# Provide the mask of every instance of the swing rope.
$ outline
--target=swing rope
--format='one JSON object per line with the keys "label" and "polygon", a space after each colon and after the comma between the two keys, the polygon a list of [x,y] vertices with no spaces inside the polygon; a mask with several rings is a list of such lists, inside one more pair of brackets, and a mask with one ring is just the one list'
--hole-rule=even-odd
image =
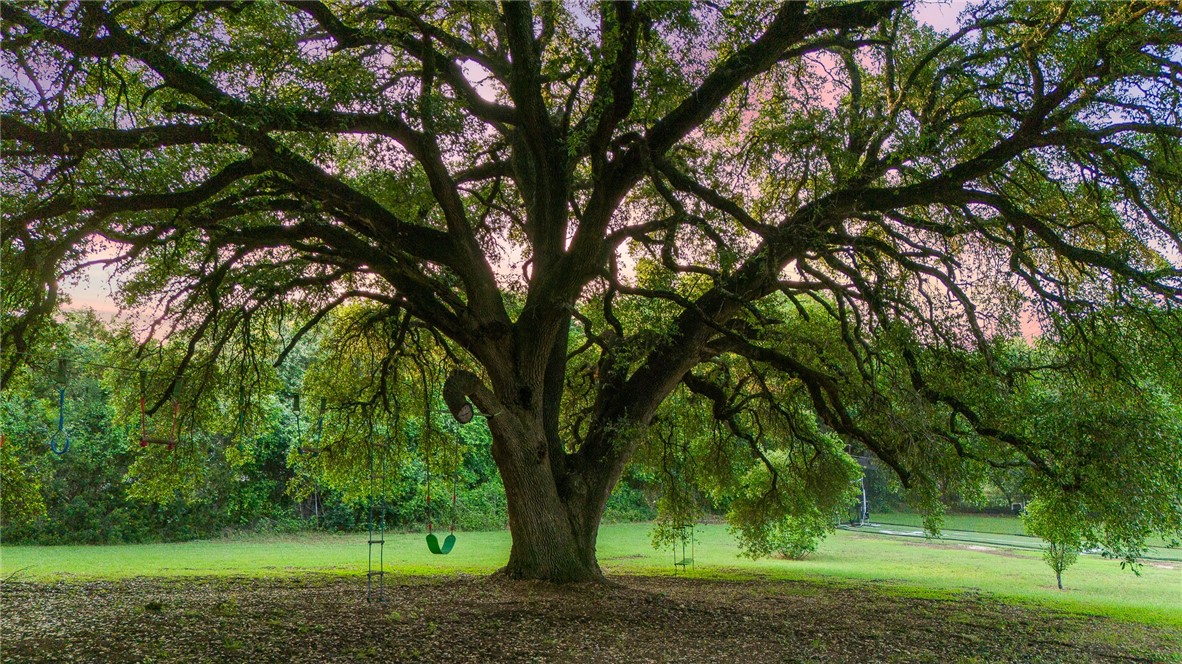
{"label": "swing rope", "polygon": [[141,417],[141,431],[140,448],[146,448],[149,444],[164,445],[169,450],[175,449],[179,430],[179,419],[180,407],[179,394],[181,382],[179,378],[175,381],[172,394],[173,413],[169,429],[169,435],[167,439],[149,438],[146,432],[146,372],[140,370],[140,396],[139,401]]}
{"label": "swing rope", "polygon": [[146,431],[146,372],[141,370],[139,373],[140,385],[139,403],[141,418],[141,447],[146,447],[148,443]]}
{"label": "swing rope", "polygon": [[433,531],[433,521],[430,506],[430,492],[431,488],[429,444],[426,449],[427,465],[428,470],[427,475],[426,503],[428,515],[428,534],[426,539],[430,553],[438,555],[446,555],[452,551],[456,542],[455,527],[455,521],[457,502],[457,495],[455,475],[453,472],[452,485],[452,507],[449,528],[449,533],[441,544]]}
{"label": "swing rope", "polygon": [[177,439],[179,428],[179,412],[180,408],[178,396],[174,394],[173,399],[173,416],[169,434],[168,450],[174,449]]}
{"label": "swing rope", "polygon": [[299,439],[296,449],[297,453],[302,456],[316,457],[324,450],[323,439],[323,425],[324,417],[327,405],[327,400],[324,396],[319,399],[319,408],[317,417],[315,421],[314,429],[310,431],[310,436],[314,441],[314,447],[305,445],[302,440],[302,434],[299,428],[299,424],[297,421],[297,435]]}
{"label": "swing rope", "polygon": [[437,555],[445,555],[451,552],[456,542],[455,529],[455,522],[456,488],[454,478],[452,484],[452,510],[449,533],[441,545],[433,530],[433,521],[430,501],[431,491],[431,455],[433,429],[430,405],[430,393],[425,372],[424,370],[423,379],[423,390],[426,424],[424,428],[424,451],[426,470],[426,502],[428,533],[426,537],[426,542],[431,553]]}
{"label": "swing rope", "polygon": [[[65,454],[70,448],[71,441],[68,435],[64,430],[64,410],[65,388],[63,386],[59,390],[59,407],[58,428],[49,440],[49,445],[52,452],[60,456]],[[59,446],[57,442],[59,435],[62,439],[62,444]]]}
{"label": "swing rope", "polygon": [[[424,451],[426,471],[426,512],[428,531],[429,538],[433,532],[433,523],[431,505],[431,466],[430,439],[428,435],[424,440]],[[429,425],[427,430],[429,433]]]}
{"label": "swing rope", "polygon": [[300,398],[300,394],[297,392],[292,395],[293,401],[293,408],[297,432],[297,450],[302,446],[302,432],[301,421]]}
{"label": "swing rope", "polygon": [[298,448],[298,454],[316,456],[323,450],[323,423],[327,402],[326,397],[320,397],[318,415],[315,426],[315,431],[314,435],[316,448],[309,448],[302,445]]}
{"label": "swing rope", "polygon": [[241,435],[245,429],[246,415],[249,406],[246,395],[246,389],[244,385],[240,383],[238,393],[238,400],[239,412],[232,436],[233,439],[238,439],[238,444],[241,445]]}

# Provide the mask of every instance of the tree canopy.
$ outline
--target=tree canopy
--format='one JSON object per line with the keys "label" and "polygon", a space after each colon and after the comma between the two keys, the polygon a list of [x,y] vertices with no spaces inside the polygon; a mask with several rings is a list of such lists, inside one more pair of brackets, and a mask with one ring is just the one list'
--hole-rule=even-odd
{"label": "tree canopy", "polygon": [[[566,580],[598,577],[593,545],[605,499],[631,457],[674,447],[709,489],[746,495],[734,512],[756,537],[769,518],[829,511],[859,472],[850,455],[878,458],[923,505],[1017,468],[1033,492],[1067,497],[1096,540],[1134,556],[1148,532],[1177,534],[1182,524],[1182,458],[1178,446],[1182,199],[1182,19],[1170,3],[980,3],[969,6],[949,35],[920,24],[907,3],[151,3],[3,3],[4,378],[11,378],[60,304],[59,281],[98,261],[114,267],[121,279],[121,305],[154,314],[143,338],[168,337],[176,350],[166,364],[188,394],[248,392],[308,334],[325,334],[328,354],[311,368],[304,388],[350,426],[394,416],[416,394],[428,425],[440,385],[453,413],[471,403],[488,419],[515,542],[507,570],[513,576]],[[154,386],[154,409],[179,391],[175,379]]]}

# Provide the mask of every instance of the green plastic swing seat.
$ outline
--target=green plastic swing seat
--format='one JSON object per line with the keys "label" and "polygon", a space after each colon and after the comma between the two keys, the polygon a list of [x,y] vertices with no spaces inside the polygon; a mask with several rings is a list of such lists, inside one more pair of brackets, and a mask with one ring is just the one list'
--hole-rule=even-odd
{"label": "green plastic swing seat", "polygon": [[442,547],[435,534],[431,533],[426,536],[427,545],[432,554],[443,555],[449,554],[453,550],[456,540],[455,534],[449,534],[444,540]]}

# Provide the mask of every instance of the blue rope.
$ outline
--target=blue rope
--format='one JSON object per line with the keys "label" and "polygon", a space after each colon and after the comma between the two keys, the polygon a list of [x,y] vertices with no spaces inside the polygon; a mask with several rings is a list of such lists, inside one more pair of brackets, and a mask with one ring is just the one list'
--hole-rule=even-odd
{"label": "blue rope", "polygon": [[[64,430],[64,409],[65,387],[59,389],[59,410],[58,429],[50,439],[49,443],[51,451],[59,456],[65,454],[70,448],[70,440],[68,435]],[[64,444],[59,448],[56,441],[60,435]]]}

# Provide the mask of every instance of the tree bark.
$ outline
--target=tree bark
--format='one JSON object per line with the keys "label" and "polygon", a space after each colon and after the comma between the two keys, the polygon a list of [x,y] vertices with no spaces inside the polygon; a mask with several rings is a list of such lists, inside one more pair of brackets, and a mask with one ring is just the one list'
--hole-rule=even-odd
{"label": "tree bark", "polygon": [[599,523],[610,487],[602,481],[589,484],[581,474],[556,477],[547,457],[550,448],[539,421],[535,427],[524,430],[509,423],[498,423],[495,418],[490,422],[493,433],[492,451],[505,487],[512,544],[509,560],[502,573],[510,578],[543,580],[560,583],[604,580],[596,558],[596,542]]}
{"label": "tree bark", "polygon": [[505,381],[494,394],[473,374],[461,370],[451,373],[443,389],[450,412],[460,420],[470,411],[469,397],[486,416],[493,441],[491,452],[505,487],[512,544],[509,561],[501,573],[509,578],[543,580],[559,583],[600,581],[604,578],[596,557],[597,533],[608,497],[630,456],[631,446],[613,441],[608,427],[600,427],[593,447],[616,452],[592,457],[566,454],[549,419],[555,415],[544,406],[545,399],[538,396],[544,385],[541,375],[534,381]]}

